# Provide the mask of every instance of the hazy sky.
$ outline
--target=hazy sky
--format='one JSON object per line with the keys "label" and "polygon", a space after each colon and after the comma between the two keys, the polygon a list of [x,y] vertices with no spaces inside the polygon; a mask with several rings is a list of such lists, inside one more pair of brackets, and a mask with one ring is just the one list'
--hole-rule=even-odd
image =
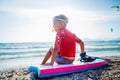
{"label": "hazy sky", "polygon": [[[67,26],[67,28],[73,32],[79,37],[83,39],[83,38],[100,39],[107,39],[120,38],[120,10],[118,13],[117,9],[111,7],[116,5],[120,6],[120,0],[0,0],[0,42],[21,42],[48,41],[54,41],[55,37],[55,31],[53,34],[52,30],[53,26],[52,21],[53,17],[59,14],[63,14],[67,16],[69,18],[69,22]],[[113,32],[111,32],[111,29],[113,29]]]}

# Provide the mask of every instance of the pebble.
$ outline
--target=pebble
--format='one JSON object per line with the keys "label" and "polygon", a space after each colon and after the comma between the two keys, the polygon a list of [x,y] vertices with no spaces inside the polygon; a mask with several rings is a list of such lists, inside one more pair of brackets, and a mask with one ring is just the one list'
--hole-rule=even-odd
{"label": "pebble", "polygon": [[6,79],[5,78],[4,76],[0,76],[0,80],[2,79]]}
{"label": "pebble", "polygon": [[6,76],[8,78],[12,77],[13,75],[13,73],[7,73]]}

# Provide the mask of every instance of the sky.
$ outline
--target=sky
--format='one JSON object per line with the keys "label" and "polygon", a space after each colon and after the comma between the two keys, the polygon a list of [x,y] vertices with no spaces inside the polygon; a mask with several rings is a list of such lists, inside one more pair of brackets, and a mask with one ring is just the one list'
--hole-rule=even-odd
{"label": "sky", "polygon": [[76,34],[79,38],[84,39],[109,39],[120,38],[120,11],[116,11],[118,10],[115,8],[110,8],[113,6],[120,6],[120,0],[0,0],[0,42],[46,42],[50,41],[50,42],[55,40],[55,32],[52,32],[53,27],[53,23],[52,21],[53,17],[60,14],[64,14],[69,20],[67,27],[70,31]]}

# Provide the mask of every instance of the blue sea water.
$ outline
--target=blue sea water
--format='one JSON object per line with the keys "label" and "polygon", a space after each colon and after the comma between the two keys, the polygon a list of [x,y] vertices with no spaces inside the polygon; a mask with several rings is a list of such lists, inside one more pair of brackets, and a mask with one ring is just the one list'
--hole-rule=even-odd
{"label": "blue sea water", "polygon": [[48,42],[50,43],[45,42],[47,43],[40,42],[40,43],[31,42],[27,43],[29,42],[24,43],[26,42],[22,43],[0,43],[0,60],[6,59],[21,58],[34,57],[38,56],[42,57],[52,45],[52,43]]}
{"label": "blue sea water", "polygon": [[[23,42],[25,43],[0,43],[0,60],[11,59],[16,58],[20,58],[35,57],[43,57],[46,53],[49,48],[53,46],[53,43],[51,42],[25,42],[27,43]],[[112,40],[110,41],[84,41],[85,45],[85,49],[87,53],[93,53],[99,56],[99,55],[104,53],[105,55],[105,53],[109,55],[112,55],[109,53],[113,53],[111,54],[116,55],[115,53],[120,52],[120,40],[112,41]],[[79,53],[80,52],[79,45],[77,45],[77,53]],[[103,56],[105,56],[104,54]],[[98,54],[99,53],[101,54]]]}
{"label": "blue sea water", "polygon": [[[52,42],[26,42],[22,43],[0,43],[0,70],[1,70],[5,69],[9,67],[10,68],[17,66],[19,66],[19,67],[27,65],[27,66],[35,64],[40,64],[48,49],[53,46],[54,43]],[[87,54],[87,55],[99,57],[104,56],[113,56],[120,55],[120,40],[110,40],[102,41],[104,40],[97,41],[99,40],[94,41],[90,40],[88,41],[84,41],[85,46],[85,50]],[[80,50],[79,45],[77,45],[76,50],[76,58],[79,58],[79,54]]]}

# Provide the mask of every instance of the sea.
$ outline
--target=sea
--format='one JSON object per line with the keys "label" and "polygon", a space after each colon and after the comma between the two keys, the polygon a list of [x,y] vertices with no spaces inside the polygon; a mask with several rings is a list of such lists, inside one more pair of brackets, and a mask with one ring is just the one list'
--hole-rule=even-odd
{"label": "sea", "polygon": [[[17,43],[0,43],[0,71],[10,70],[14,68],[30,67],[28,66],[32,65],[41,64],[41,63],[43,59],[50,47],[53,47],[54,43],[52,42],[19,42]],[[120,55],[120,40],[84,40],[85,50],[88,56],[100,57],[109,56],[115,56]],[[76,60],[80,58],[79,53],[80,55],[80,47],[77,43],[76,48]]]}

